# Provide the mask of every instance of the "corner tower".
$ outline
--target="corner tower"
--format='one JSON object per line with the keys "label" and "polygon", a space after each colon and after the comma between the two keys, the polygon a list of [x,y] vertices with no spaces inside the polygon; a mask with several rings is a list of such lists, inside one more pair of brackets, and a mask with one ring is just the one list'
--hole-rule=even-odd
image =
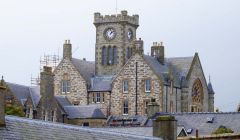
{"label": "corner tower", "polygon": [[95,58],[95,67],[96,75],[112,75],[116,74],[131,56],[133,51],[134,43],[135,38],[136,40],[136,31],[139,25],[139,16],[137,15],[129,16],[126,11],[121,11],[121,14],[115,15],[109,15],[103,16],[99,13],[95,13],[94,16],[94,24],[96,28],[96,35]]}

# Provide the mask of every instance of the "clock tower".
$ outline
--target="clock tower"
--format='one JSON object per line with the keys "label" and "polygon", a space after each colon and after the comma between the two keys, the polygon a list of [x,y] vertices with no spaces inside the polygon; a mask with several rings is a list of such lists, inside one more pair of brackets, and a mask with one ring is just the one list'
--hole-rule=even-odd
{"label": "clock tower", "polygon": [[108,75],[113,75],[117,73],[132,55],[134,50],[134,41],[136,38],[136,31],[139,25],[139,16],[137,15],[129,16],[127,12],[128,11],[121,11],[121,14],[113,15],[109,15],[103,16],[99,13],[95,13],[94,16],[94,24],[96,28],[96,35],[95,58],[95,68],[96,74],[97,76]]}

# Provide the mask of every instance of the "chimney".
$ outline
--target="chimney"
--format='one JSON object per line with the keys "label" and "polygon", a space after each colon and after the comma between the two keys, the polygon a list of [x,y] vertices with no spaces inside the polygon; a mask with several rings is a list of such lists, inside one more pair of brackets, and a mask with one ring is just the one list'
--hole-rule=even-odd
{"label": "chimney", "polygon": [[5,83],[3,79],[3,76],[2,79],[0,83],[0,127],[4,127],[5,125],[5,91],[6,87],[4,83]]}
{"label": "chimney", "polygon": [[153,119],[153,136],[163,138],[161,139],[168,140],[177,140],[177,121],[174,116],[166,115],[162,116],[157,117],[154,121]]}
{"label": "chimney", "polygon": [[134,45],[135,43],[135,49],[134,47],[135,53],[139,53],[139,54],[143,55],[144,51],[143,46],[143,42],[144,44],[143,39],[142,41],[140,37],[139,40],[135,40]]}
{"label": "chimney", "polygon": [[72,58],[72,46],[70,42],[70,40],[65,40],[65,42],[63,46],[63,59],[67,59],[71,60]]}
{"label": "chimney", "polygon": [[156,58],[161,64],[164,64],[164,49],[163,42],[157,43],[158,42],[153,42],[153,46],[151,48],[151,56]]}
{"label": "chimney", "polygon": [[54,74],[52,72],[52,68],[50,67],[44,66],[44,69],[42,73],[41,71],[40,78],[40,93],[44,100],[46,98],[50,99],[53,98],[54,94]]}

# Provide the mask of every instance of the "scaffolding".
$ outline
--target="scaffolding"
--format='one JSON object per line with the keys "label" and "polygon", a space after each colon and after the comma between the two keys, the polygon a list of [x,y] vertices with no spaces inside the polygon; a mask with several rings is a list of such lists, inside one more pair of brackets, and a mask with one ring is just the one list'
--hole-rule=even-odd
{"label": "scaffolding", "polygon": [[[57,67],[60,62],[61,59],[60,59],[59,55],[45,55],[45,53],[43,57],[40,57],[40,72],[44,71],[43,70],[44,65],[45,66],[52,67],[53,72],[54,71],[56,67]],[[39,86],[40,84],[40,77],[39,74],[37,78],[31,76],[31,86]]]}

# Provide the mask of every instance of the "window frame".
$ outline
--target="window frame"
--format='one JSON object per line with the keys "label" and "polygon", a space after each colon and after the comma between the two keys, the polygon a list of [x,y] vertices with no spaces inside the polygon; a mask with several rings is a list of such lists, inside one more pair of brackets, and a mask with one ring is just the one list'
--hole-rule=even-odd
{"label": "window frame", "polygon": [[[101,97],[100,92],[97,92],[96,95],[96,103],[101,103]],[[98,100],[99,100],[99,101],[98,102]]]}
{"label": "window frame", "polygon": [[129,105],[128,100],[125,100],[123,103],[123,115],[128,115],[129,111]]}
{"label": "window frame", "polygon": [[70,93],[71,87],[70,80],[62,80],[61,85],[62,83],[62,88],[61,89],[63,94],[65,94]]}
{"label": "window frame", "polygon": [[[145,93],[150,93],[151,91],[151,79],[145,79],[144,83],[145,83],[144,89],[145,87]],[[149,85],[146,84],[148,84],[147,81],[149,81]],[[147,89],[148,88],[150,89]]]}
{"label": "window frame", "polygon": [[[129,91],[129,81],[130,80],[127,79],[123,80],[123,93],[126,93],[126,95]],[[126,83],[127,81],[127,85],[125,85]],[[126,87],[125,88],[125,86],[126,86]]]}

